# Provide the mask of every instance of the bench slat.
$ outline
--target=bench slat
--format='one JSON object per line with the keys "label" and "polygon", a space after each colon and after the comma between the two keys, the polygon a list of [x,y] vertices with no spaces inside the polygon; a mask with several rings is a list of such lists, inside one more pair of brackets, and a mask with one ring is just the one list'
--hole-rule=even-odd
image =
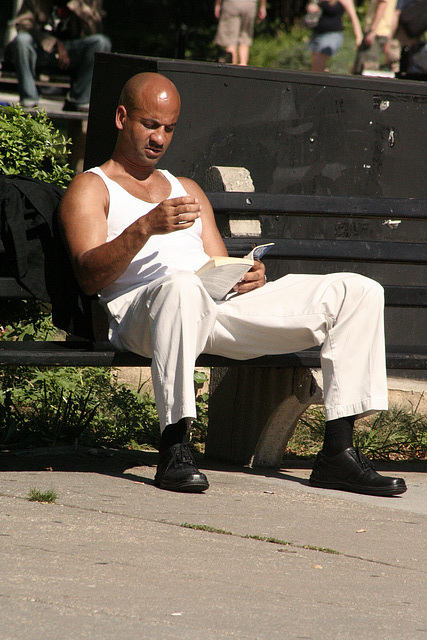
{"label": "bench slat", "polygon": [[385,304],[389,307],[427,307],[427,287],[417,286],[402,286],[393,285],[389,286],[385,286]]}
{"label": "bench slat", "polygon": [[[279,257],[292,259],[297,258],[312,259],[355,261],[423,264],[427,264],[427,256],[426,245],[422,243],[402,243],[371,241],[333,240],[317,240],[271,238],[262,240],[275,243],[268,253],[269,257]],[[237,237],[224,239],[229,255],[238,256],[244,256],[250,249],[253,242],[262,243],[258,238],[246,237]]]}
{"label": "bench slat", "polygon": [[[40,366],[140,366],[150,366],[151,360],[130,352],[123,352],[115,351],[104,342],[95,343],[85,342],[62,342],[58,341],[44,342],[33,341],[21,342],[5,342],[0,342],[0,365],[9,366],[25,365]],[[289,354],[263,357],[241,361],[206,354],[202,354],[196,362],[197,366],[216,367],[229,367],[250,365],[261,366],[285,367],[302,366],[316,368],[320,366],[319,349],[308,349],[301,352]],[[395,347],[387,346],[387,367],[394,369],[409,369],[416,370],[427,369],[427,348],[409,346],[401,347]]]}
{"label": "bench slat", "polygon": [[333,217],[390,218],[422,220],[427,220],[427,199],[368,197],[354,197],[310,195],[276,194],[253,192],[206,192],[215,213],[237,213],[245,215],[261,214],[272,215],[280,214],[285,216],[294,214],[305,215],[319,215]]}

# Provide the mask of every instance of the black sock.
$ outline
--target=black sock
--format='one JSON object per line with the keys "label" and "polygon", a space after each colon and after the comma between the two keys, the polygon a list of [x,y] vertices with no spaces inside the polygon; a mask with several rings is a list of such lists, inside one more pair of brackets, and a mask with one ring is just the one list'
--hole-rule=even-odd
{"label": "black sock", "polygon": [[355,416],[345,416],[347,417],[339,418],[334,420],[326,421],[325,436],[323,446],[323,453],[328,456],[333,456],[339,454],[349,447],[353,445],[353,431],[355,419]]}
{"label": "black sock", "polygon": [[182,443],[185,438],[187,431],[187,426],[186,417],[177,422],[173,424],[167,425],[161,435],[159,449],[159,453],[163,452],[167,449],[178,443]]}

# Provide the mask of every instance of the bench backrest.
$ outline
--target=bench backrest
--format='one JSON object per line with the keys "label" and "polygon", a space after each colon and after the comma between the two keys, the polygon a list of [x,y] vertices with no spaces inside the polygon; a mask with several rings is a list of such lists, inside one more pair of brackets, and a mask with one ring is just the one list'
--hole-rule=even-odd
{"label": "bench backrest", "polygon": [[[349,198],[250,193],[207,193],[215,212],[230,255],[242,256],[255,244],[274,241],[275,245],[264,257],[269,278],[274,279],[288,273],[329,273],[333,271],[351,271],[376,279],[384,286],[386,295],[386,337],[388,344],[427,346],[427,200],[383,198]],[[236,219],[259,219],[260,236],[233,235],[230,221]]]}
{"label": "bench backrest", "polygon": [[270,69],[151,58],[118,54],[97,54],[94,70],[85,159],[85,168],[102,163],[111,155],[116,137],[114,115],[123,83],[134,74],[143,71],[155,71],[164,74],[176,84],[182,99],[182,109],[173,142],[160,166],[179,176],[187,176],[202,184],[207,170],[210,166],[244,167],[250,172],[257,192],[315,195],[427,198],[425,171],[427,83],[403,80],[295,72],[282,69]]}

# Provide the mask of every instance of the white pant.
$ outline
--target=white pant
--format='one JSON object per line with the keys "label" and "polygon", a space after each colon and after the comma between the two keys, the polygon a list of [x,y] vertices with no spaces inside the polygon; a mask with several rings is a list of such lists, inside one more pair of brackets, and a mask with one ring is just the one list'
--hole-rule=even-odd
{"label": "white pant", "polygon": [[383,319],[384,297],[381,285],[363,276],[350,273],[338,273],[327,275],[288,275],[253,291],[216,304],[206,292],[198,277],[187,271],[158,279],[123,298],[119,321],[111,320],[110,338],[115,347],[130,350],[152,359],[152,379],[161,428],[185,417],[196,417],[193,376],[195,358],[203,352],[242,360],[263,355],[288,353],[320,345],[324,390],[324,401],[327,420],[350,415],[365,415],[374,411],[387,409],[387,389]]}

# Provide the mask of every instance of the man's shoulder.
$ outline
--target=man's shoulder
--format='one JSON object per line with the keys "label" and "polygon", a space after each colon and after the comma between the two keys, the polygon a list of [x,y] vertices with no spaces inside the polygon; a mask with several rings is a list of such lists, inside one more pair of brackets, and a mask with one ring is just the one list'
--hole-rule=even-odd
{"label": "man's shoulder", "polygon": [[187,177],[178,176],[177,179],[187,191],[191,192],[192,191],[200,191],[201,189],[199,185],[193,180]]}
{"label": "man's shoulder", "polygon": [[69,186],[68,187],[67,192],[71,192],[74,194],[78,192],[83,192],[94,191],[101,192],[105,190],[106,186],[101,176],[97,173],[92,170],[88,170],[74,176]]}

